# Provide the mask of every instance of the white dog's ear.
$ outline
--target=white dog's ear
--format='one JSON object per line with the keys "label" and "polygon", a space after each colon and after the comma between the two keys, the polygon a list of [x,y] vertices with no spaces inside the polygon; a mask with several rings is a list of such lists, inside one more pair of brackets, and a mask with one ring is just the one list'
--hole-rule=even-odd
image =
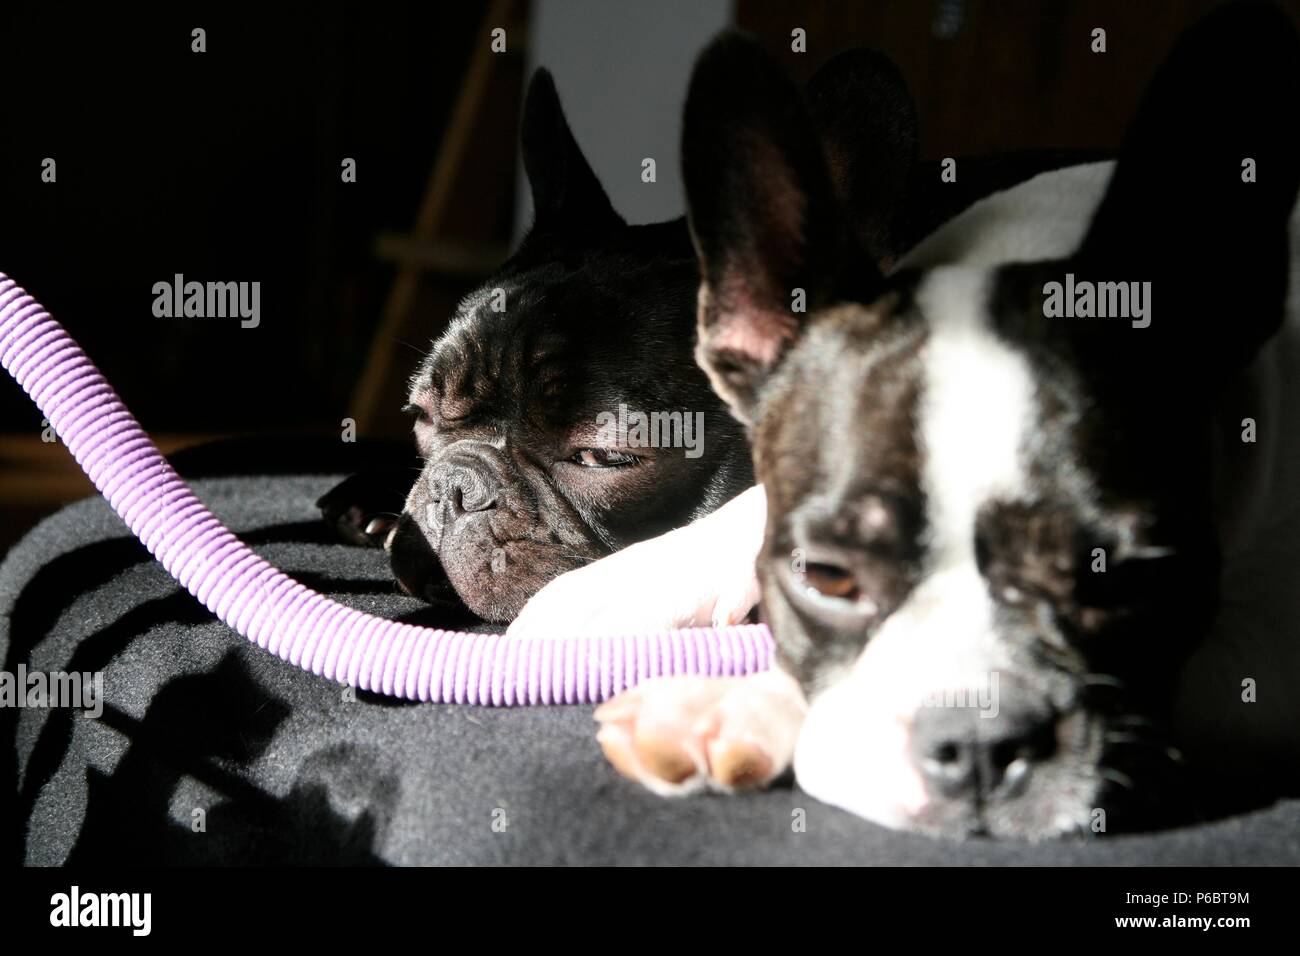
{"label": "white dog's ear", "polygon": [[1288,225],[1300,185],[1300,41],[1288,15],[1266,4],[1225,5],[1183,35],[1149,86],[1125,140],[1111,182],[1078,253],[1075,271],[1097,281],[1151,281],[1154,316],[1150,327],[1134,334],[1134,347],[1197,372],[1238,368],[1281,326],[1288,279]]}
{"label": "white dog's ear", "polygon": [[750,39],[727,33],[705,50],[695,68],[686,105],[683,133],[683,166],[691,230],[702,269],[697,357],[719,393],[742,421],[749,422],[760,387],[801,330],[806,316],[838,298],[865,298],[881,282],[879,271],[859,248],[838,205],[819,139],[798,92],[779,66]]}

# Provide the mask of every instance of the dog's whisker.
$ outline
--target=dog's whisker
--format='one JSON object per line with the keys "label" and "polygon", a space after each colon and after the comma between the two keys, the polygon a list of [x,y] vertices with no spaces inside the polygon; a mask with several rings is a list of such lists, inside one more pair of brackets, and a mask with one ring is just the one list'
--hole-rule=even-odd
{"label": "dog's whisker", "polygon": [[1082,679],[1083,683],[1088,686],[1105,686],[1117,689],[1123,689],[1127,686],[1123,681],[1113,675],[1096,673],[1090,673],[1085,675]]}
{"label": "dog's whisker", "polygon": [[1136,786],[1132,778],[1122,772],[1110,767],[1103,767],[1099,769],[1101,777],[1127,790],[1136,791]]}
{"label": "dog's whisker", "polygon": [[397,339],[398,344],[415,352],[422,358],[427,358],[433,349],[417,345],[402,339]]}
{"label": "dog's whisker", "polygon": [[1179,749],[1164,743],[1156,738],[1133,734],[1110,732],[1103,737],[1108,745],[1139,747],[1156,753],[1168,759],[1175,764],[1181,764],[1185,763],[1185,757]]}
{"label": "dog's whisker", "polygon": [[1149,718],[1133,714],[1112,718],[1110,722],[1118,726],[1132,726],[1153,727],[1157,726],[1156,722]]}
{"label": "dog's whisker", "polygon": [[1105,741],[1109,743],[1121,743],[1143,744],[1151,742],[1149,738],[1144,737],[1140,735],[1120,732],[1109,732],[1104,735]]}

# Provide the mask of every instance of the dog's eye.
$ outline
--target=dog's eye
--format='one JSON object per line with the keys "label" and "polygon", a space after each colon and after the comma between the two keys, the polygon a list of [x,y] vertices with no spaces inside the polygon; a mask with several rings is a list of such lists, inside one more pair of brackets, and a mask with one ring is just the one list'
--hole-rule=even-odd
{"label": "dog's eye", "polygon": [[569,460],[574,463],[586,468],[601,468],[622,467],[635,464],[638,459],[632,455],[607,449],[591,448],[585,448],[577,451]]}
{"label": "dog's eye", "polygon": [[816,563],[810,563],[803,572],[804,582],[809,589],[822,596],[853,602],[861,598],[861,592],[855,575],[846,569],[835,565]]}
{"label": "dog's eye", "polygon": [[422,423],[429,423],[430,417],[424,408],[415,404],[407,404],[401,408],[402,413]]}

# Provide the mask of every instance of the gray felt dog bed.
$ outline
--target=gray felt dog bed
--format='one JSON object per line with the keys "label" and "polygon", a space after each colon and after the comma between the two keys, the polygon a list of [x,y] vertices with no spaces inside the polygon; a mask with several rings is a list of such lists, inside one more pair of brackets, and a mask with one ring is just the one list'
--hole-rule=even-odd
{"label": "gray felt dog bed", "polygon": [[[659,800],[622,779],[606,764],[595,741],[591,706],[509,709],[406,704],[363,693],[348,701],[342,688],[283,664],[221,625],[173,582],[99,498],[72,504],[34,529],[0,564],[0,642],[7,668],[104,672],[106,704],[100,720],[85,719],[68,710],[3,709],[5,774],[6,850],[26,862],[493,864],[515,863],[886,864],[1300,864],[1300,800],[1285,801],[1244,816],[1158,833],[1034,845],[983,841],[951,843],[885,830],[818,803],[791,785],[748,796]],[[395,591],[383,553],[339,544],[318,519],[314,500],[341,476],[323,473],[201,479],[194,486],[215,512],[271,562],[342,602],[376,613],[432,624],[437,613]]]}

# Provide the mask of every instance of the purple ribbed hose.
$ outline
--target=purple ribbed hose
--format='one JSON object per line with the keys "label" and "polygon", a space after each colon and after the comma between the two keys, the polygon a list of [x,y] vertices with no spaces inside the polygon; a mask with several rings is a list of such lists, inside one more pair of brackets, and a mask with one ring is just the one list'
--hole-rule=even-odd
{"label": "purple ribbed hose", "polygon": [[31,296],[0,272],[0,362],[30,396],[110,505],[173,577],[228,626],[278,657],[328,679],[413,700],[506,706],[602,701],[645,679],[669,674],[740,675],[767,669],[773,646],[764,625],[676,630],[641,636],[536,640],[425,628],[372,616],[337,603],[304,586],[263,560],[214,517],[163,457],[99,371],[72,338]]}

